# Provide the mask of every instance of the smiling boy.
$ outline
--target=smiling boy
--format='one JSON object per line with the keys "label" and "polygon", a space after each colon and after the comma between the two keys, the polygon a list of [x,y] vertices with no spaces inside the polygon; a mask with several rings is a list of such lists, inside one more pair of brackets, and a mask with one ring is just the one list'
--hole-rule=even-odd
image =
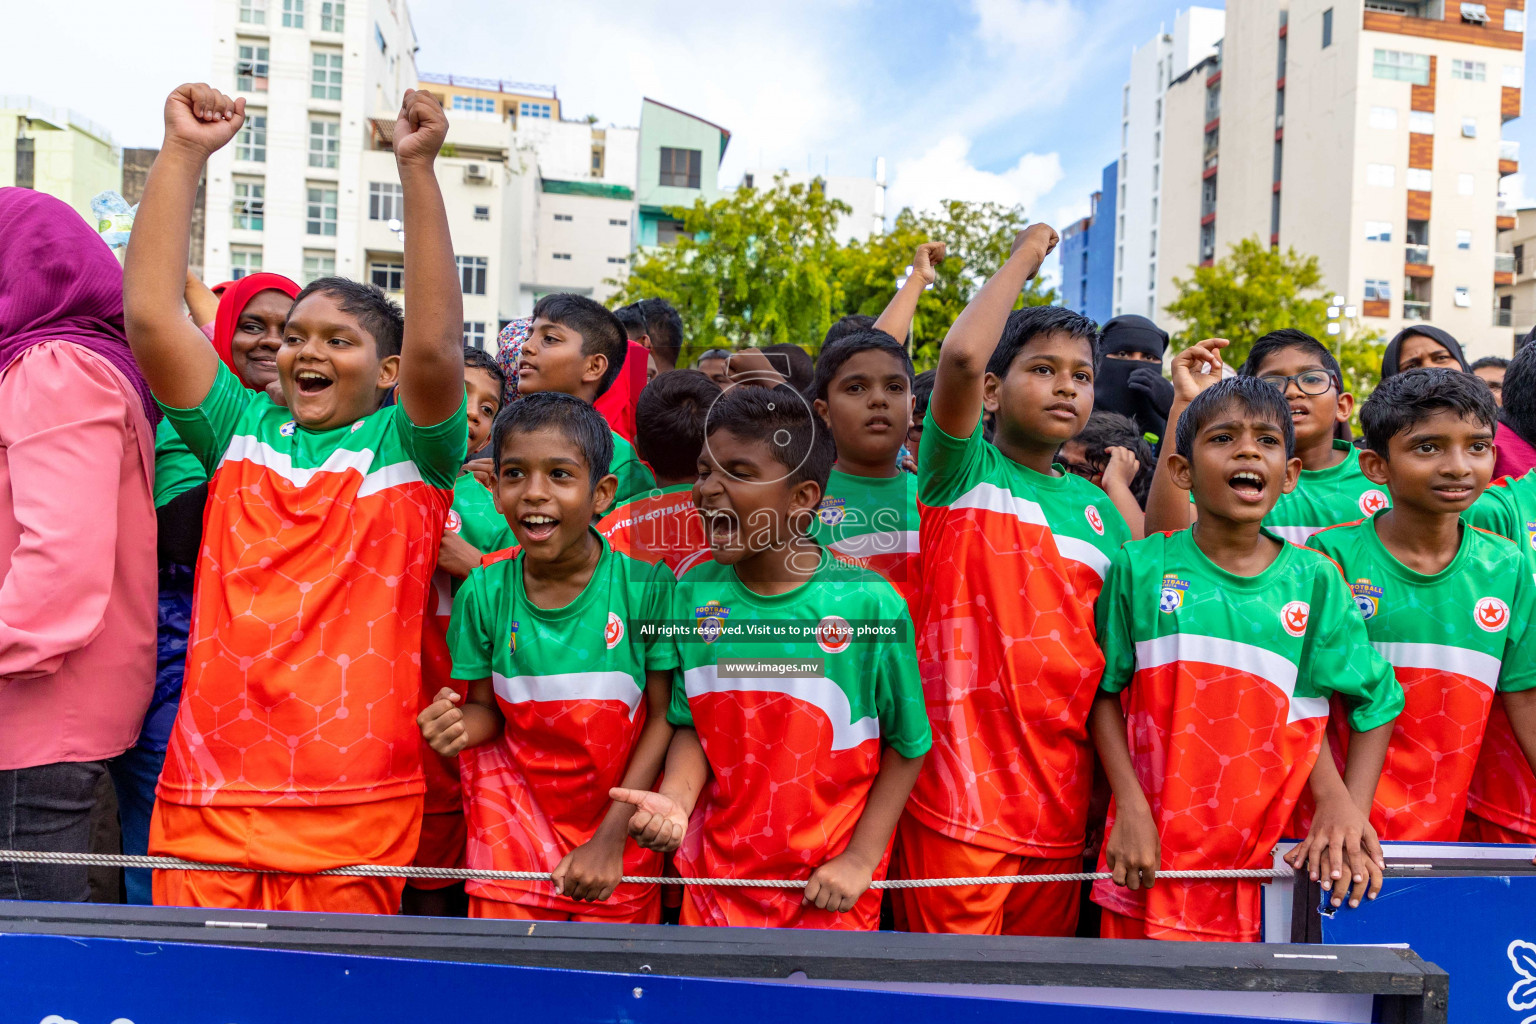
{"label": "smiling boy", "polygon": [[[407,90],[393,134],[397,165],[407,201],[406,296],[415,312],[409,324],[378,289],[337,278],[321,278],[299,293],[288,316],[276,365],[287,409],[241,385],[180,311],[191,214],[203,165],[242,125],[245,107],[205,85],[183,85],[165,103],[166,139],[151,173],[125,267],[125,316],[132,350],[166,415],[212,476],[184,691],[158,793],[150,842],[152,853],[274,870],[278,875],[157,870],[154,899],[159,904],[391,913],[398,908],[403,880],[300,874],[353,863],[408,864],[417,849],[424,785],[414,718],[419,700],[422,623],[430,578],[466,442],[460,296],[447,220],[433,167],[448,122],[431,94]],[[383,397],[398,384],[398,403],[381,408]]]}

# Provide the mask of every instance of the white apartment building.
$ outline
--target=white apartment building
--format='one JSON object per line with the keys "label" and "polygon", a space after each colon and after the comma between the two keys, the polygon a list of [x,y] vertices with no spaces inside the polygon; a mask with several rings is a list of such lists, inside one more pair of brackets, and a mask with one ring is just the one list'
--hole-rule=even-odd
{"label": "white apartment building", "polygon": [[1165,94],[1173,82],[1216,51],[1224,31],[1224,12],[1213,8],[1192,7],[1177,13],[1172,33],[1163,30],[1132,53],[1130,77],[1123,89],[1120,163],[1116,209],[1113,307],[1115,314],[1130,313],[1155,317],[1157,301],[1159,233],[1163,217],[1162,202],[1165,152]]}
{"label": "white apartment building", "polygon": [[885,226],[887,182],[885,157],[874,159],[871,177],[817,175],[791,172],[783,169],[755,168],[744,172],[741,183],[748,187],[771,188],[776,177],[782,175],[789,184],[807,184],[816,180],[822,181],[827,198],[844,202],[851,208],[851,213],[839,214],[834,230],[837,241],[841,243],[864,240],[883,231]]}

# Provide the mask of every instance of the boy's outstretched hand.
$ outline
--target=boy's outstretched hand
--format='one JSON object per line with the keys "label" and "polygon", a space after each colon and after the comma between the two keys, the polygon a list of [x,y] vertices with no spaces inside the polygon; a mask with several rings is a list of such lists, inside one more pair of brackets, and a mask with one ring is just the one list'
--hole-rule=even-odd
{"label": "boy's outstretched hand", "polygon": [[455,756],[467,747],[467,735],[463,719],[463,710],[459,707],[464,697],[448,687],[442,687],[433,702],[418,715],[417,722],[424,739],[435,752],[446,757]]}
{"label": "boy's outstretched hand", "polygon": [[930,241],[919,244],[916,249],[912,263],[912,275],[921,279],[925,285],[932,285],[936,282],[937,268],[944,260],[948,247],[944,241]]}
{"label": "boy's outstretched hand", "polygon": [[642,848],[668,853],[674,852],[680,845],[688,827],[688,818],[671,798],[655,792],[615,787],[610,790],[610,799],[633,805],[636,809],[629,820],[628,833]]}
{"label": "boy's outstretched hand", "polygon": [[807,881],[801,906],[814,906],[819,909],[839,913],[850,912],[872,883],[873,868],[845,852],[822,864]]}
{"label": "boy's outstretched hand", "polygon": [[244,124],[245,99],[234,100],[208,85],[188,83],[180,86],[170,94],[164,106],[165,148],[184,146],[203,159],[228,143]]}
{"label": "boy's outstretched hand", "polygon": [[1043,222],[1030,225],[1016,235],[1010,250],[1010,256],[1029,246],[1041,263],[1052,252],[1059,242],[1059,236],[1053,228]]}
{"label": "boy's outstretched hand", "polygon": [[1231,343],[1227,339],[1214,338],[1204,340],[1177,354],[1172,361],[1171,372],[1176,401],[1187,404],[1199,394],[1222,379],[1223,363],[1220,352]]}
{"label": "boy's outstretched hand", "polygon": [[393,147],[398,163],[432,163],[445,141],[449,121],[436,97],[423,90],[407,89],[395,125]]}

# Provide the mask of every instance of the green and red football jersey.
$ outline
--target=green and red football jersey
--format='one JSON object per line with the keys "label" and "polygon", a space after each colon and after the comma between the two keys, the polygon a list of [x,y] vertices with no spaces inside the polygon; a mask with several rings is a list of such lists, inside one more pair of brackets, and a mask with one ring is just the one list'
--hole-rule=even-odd
{"label": "green and red football jersey", "polygon": [[1420,574],[1402,564],[1379,540],[1374,518],[1318,532],[1311,545],[1337,562],[1344,572],[1374,648],[1392,664],[1406,702],[1394,728],[1370,818],[1382,840],[1455,842],[1460,837],[1468,792],[1496,692],[1536,687],[1536,650],[1523,643],[1527,624],[1536,616],[1536,585],[1523,569],[1519,552],[1505,539],[1475,528],[1463,528],[1460,550],[1444,570],[1433,575]]}
{"label": "green and red football jersey", "polygon": [[[1332,693],[1345,694],[1356,702],[1350,722],[1361,731],[1392,721],[1404,704],[1390,667],[1372,648],[1338,567],[1315,551],[1285,543],[1271,566],[1252,578],[1233,575],[1210,562],[1187,530],[1130,543],[1114,557],[1098,607],[1098,634],[1106,661],[1101,688],[1122,695],[1131,758],[1160,833],[1162,870],[1266,868],[1320,749]],[[1150,890],[1134,891],[1103,881],[1094,884],[1093,900],[1113,912],[1145,920],[1148,937],[1252,941],[1259,937],[1261,893],[1257,882],[1159,880]]]}
{"label": "green and red football jersey", "polygon": [[1296,487],[1288,494],[1283,494],[1264,521],[1265,528],[1292,543],[1305,544],[1311,535],[1323,528],[1357,521],[1390,506],[1390,497],[1382,486],[1370,481],[1359,468],[1359,450],[1346,441],[1334,440],[1333,448],[1346,453],[1342,462],[1326,469],[1301,471]]}
{"label": "green and red football jersey", "polygon": [[[540,609],[527,598],[522,554],[474,569],[456,595],[450,637],[454,678],[466,682],[490,678],[506,725],[502,736],[461,754],[468,833],[466,866],[493,870],[552,871],[569,851],[590,840],[610,808],[609,789],[621,782],[646,720],[646,671],[674,669],[677,659],[672,644],[641,639],[636,624],[666,616],[675,580],[665,564],[648,565],[611,550],[607,543],[584,591],[565,608]],[[549,883],[471,881],[467,889],[472,895],[564,913],[601,913],[591,905],[556,895]],[[661,857],[625,841],[624,871],[629,875],[659,875]],[[622,885],[603,906],[616,912],[640,908],[650,894],[644,886]]]}
{"label": "green and red football jersey", "polygon": [[597,529],[615,550],[647,563],[664,562],[679,577],[701,562],[712,558],[702,519],[693,501],[691,484],[681,484],[655,490],[617,506],[599,521]]}
{"label": "green and red football jersey", "polygon": [[[1512,730],[1501,701],[1495,702],[1469,793],[1468,809],[1473,813],[1508,830],[1528,837],[1528,841],[1536,844],[1536,778]],[[1523,556],[1524,569],[1536,582],[1536,470],[1515,478],[1505,477],[1492,484],[1464,516],[1467,521],[1514,542]]]}
{"label": "green and red football jersey", "polygon": [[919,525],[916,475],[903,472],[889,478],[856,477],[833,467],[824,497],[812,523],[811,536],[840,558],[872,570],[891,583],[915,611]]}
{"label": "green and red football jersey", "polygon": [[920,552],[918,562],[917,651],[934,741],[907,808],[925,826],[957,840],[996,851],[1040,858],[1072,858],[1082,851],[1093,768],[1086,723],[1104,663],[1094,636],[1094,607],[1112,556],[1131,535],[1106,493],[1072,474],[1042,475],[1007,458],[983,437],[980,419],[970,438],[951,438],[934,421],[929,411],[919,455]]}
{"label": "green and red football jersey", "polygon": [[[669,721],[696,730],[714,776],[700,797],[676,863],[685,876],[803,879],[848,846],[880,766],[883,745],[911,758],[926,753],[930,743],[905,602],[883,578],[824,553],[818,571],[795,590],[772,597],[748,591],[731,567],[709,561],[678,581],[670,621],[694,625],[675,641],[682,677],[673,687]],[[798,892],[689,886],[684,893],[705,922],[713,925],[871,929],[878,925],[880,894],[872,889],[845,915],[803,907]],[[801,667],[783,674],[760,666],[764,659],[795,660]],[[783,629],[783,633],[756,634],[754,629]]]}
{"label": "green and red football jersey", "polygon": [[439,425],[418,428],[398,405],[383,408],[349,425],[323,432],[305,430],[263,393],[249,391],[222,365],[204,402],[193,410],[165,410],[181,437],[211,475],[202,554],[198,568],[185,687],[157,795],[170,803],[240,807],[338,805],[382,800],[423,792],[420,739],[415,720],[420,699],[423,616],[455,477],[466,453],[467,422],[463,408]]}
{"label": "green and red football jersey", "polygon": [[656,487],[654,476],[649,468],[639,457],[633,445],[615,430],[611,432],[614,449],[609,471],[618,478],[614,501],[616,506],[644,496]]}

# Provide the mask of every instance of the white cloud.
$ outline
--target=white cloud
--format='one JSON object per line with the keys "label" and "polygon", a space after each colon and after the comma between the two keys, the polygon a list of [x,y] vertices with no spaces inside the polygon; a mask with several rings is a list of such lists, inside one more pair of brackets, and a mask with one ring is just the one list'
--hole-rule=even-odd
{"label": "white cloud", "polygon": [[970,162],[971,142],[960,135],[947,135],[921,155],[898,162],[890,190],[889,210],[896,211],[908,205],[916,209],[929,209],[944,200],[953,199],[1021,205],[1028,209],[1060,182],[1064,174],[1059,156],[1056,152],[1044,154],[1025,153],[1012,168],[999,173],[979,169]]}

